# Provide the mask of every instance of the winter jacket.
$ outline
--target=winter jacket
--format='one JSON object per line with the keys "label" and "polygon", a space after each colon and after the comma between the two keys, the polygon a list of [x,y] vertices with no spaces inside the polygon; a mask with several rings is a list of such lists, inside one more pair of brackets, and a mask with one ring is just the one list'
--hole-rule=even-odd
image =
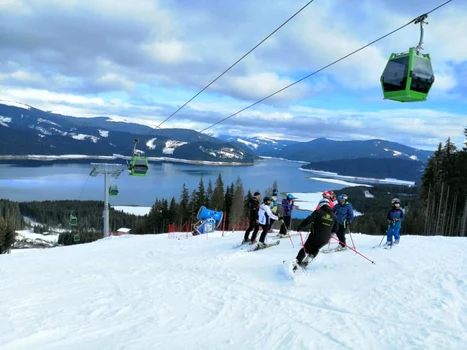
{"label": "winter jacket", "polygon": [[290,200],[288,198],[284,198],[282,201],[282,206],[283,216],[292,216],[292,212],[294,208],[294,201],[292,200],[288,201]]}
{"label": "winter jacket", "polygon": [[260,204],[258,199],[255,197],[253,197],[249,200],[248,205],[248,210],[249,214],[248,215],[250,220],[258,220],[258,212]]}
{"label": "winter jacket", "polygon": [[344,225],[346,219],[349,224],[353,224],[352,223],[354,219],[354,213],[353,208],[350,202],[345,202],[344,206],[339,203],[333,208],[334,213],[335,213],[338,220],[339,224]]}
{"label": "winter jacket", "polygon": [[277,195],[270,196],[271,200],[270,208],[273,214],[277,215],[278,211],[278,205],[277,201],[278,199]]}
{"label": "winter jacket", "polygon": [[311,235],[315,236],[315,239],[319,242],[328,242],[333,232],[337,232],[338,228],[338,223],[337,218],[331,208],[325,206],[318,210],[316,210],[297,226],[297,231],[301,231],[302,228],[305,227],[311,223]]}
{"label": "winter jacket", "polygon": [[272,212],[269,206],[264,203],[263,202],[260,206],[258,214],[259,214],[259,224],[262,225],[269,225],[270,223],[270,219],[278,220],[278,217],[272,213]]}
{"label": "winter jacket", "polygon": [[404,218],[404,211],[400,208],[393,207],[388,213],[387,216],[387,220],[395,224],[393,225],[397,228],[400,228],[401,226],[401,222]]}

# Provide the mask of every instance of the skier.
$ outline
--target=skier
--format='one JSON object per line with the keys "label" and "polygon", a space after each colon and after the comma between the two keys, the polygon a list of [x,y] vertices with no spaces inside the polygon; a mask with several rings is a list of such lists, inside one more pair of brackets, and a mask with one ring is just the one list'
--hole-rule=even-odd
{"label": "skier", "polygon": [[283,222],[280,229],[279,236],[283,237],[287,236],[287,232],[290,227],[291,221],[292,212],[294,208],[294,197],[292,194],[288,194],[287,197],[282,200],[282,218]]}
{"label": "skier", "polygon": [[[322,194],[323,199],[328,199],[331,209],[334,207],[334,204],[332,200],[332,195],[333,191],[324,191]],[[318,210],[319,208],[319,204],[318,204],[315,210]]]}
{"label": "skier", "polygon": [[401,202],[397,197],[392,200],[392,206],[391,210],[387,214],[387,218],[389,225],[387,232],[387,241],[384,247],[386,248],[391,247],[393,243],[392,239],[393,235],[395,239],[394,244],[399,244],[400,240],[400,233],[401,223],[404,218],[404,211],[400,208]]}
{"label": "skier", "polygon": [[331,196],[331,200],[333,204],[333,206],[337,205],[338,203],[336,193],[335,195],[334,191],[330,191]]}
{"label": "skier", "polygon": [[249,235],[253,230],[253,235],[255,238],[259,230],[258,218],[259,220],[258,214],[260,203],[260,194],[259,192],[255,192],[252,198],[249,200],[248,204],[249,214],[248,212],[249,225],[244,235],[244,239],[242,243],[246,243],[250,242]]}
{"label": "skier", "polygon": [[337,232],[337,236],[339,240],[339,246],[334,250],[338,251],[346,249],[345,242],[346,244],[346,239],[345,235],[353,221],[354,217],[354,213],[353,208],[350,202],[348,202],[348,196],[344,194],[337,196],[338,203],[333,209],[334,213],[335,213],[338,220],[339,227]]}
{"label": "skier", "polygon": [[309,263],[318,255],[320,249],[327,244],[330,239],[332,233],[337,232],[338,226],[338,222],[336,217],[331,208],[329,199],[323,198],[318,205],[318,210],[316,210],[297,226],[297,231],[301,231],[302,228],[305,227],[311,223],[311,231],[303,247],[299,251],[295,260],[293,270],[296,271],[299,267],[306,268]]}
{"label": "skier", "polygon": [[[272,193],[271,200],[270,208],[272,213],[276,216],[278,216],[278,190],[276,189],[274,189]],[[268,232],[272,232],[272,228],[275,221],[277,221],[271,218],[270,219],[270,228]]]}
{"label": "skier", "polygon": [[[274,215],[271,210],[270,207],[271,202],[271,198],[267,197],[264,197],[263,202],[260,206],[258,214],[259,220],[258,218],[259,225],[263,229],[258,243],[260,247],[264,246],[267,233],[271,224],[270,223],[271,218],[278,221],[278,216]],[[254,244],[256,240],[257,231],[256,229],[253,233],[251,240],[251,244]]]}

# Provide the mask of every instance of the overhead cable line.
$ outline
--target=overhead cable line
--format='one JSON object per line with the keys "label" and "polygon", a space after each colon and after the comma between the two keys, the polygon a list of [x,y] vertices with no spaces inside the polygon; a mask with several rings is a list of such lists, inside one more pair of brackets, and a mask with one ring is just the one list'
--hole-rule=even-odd
{"label": "overhead cable line", "polygon": [[224,75],[236,65],[263,43],[284,26],[315,0],[310,0],[290,17],[278,27],[257,44],[245,54],[241,57],[212,81],[185,103],[175,111],[159,124],[154,128],[157,129],[187,105],[199,95],[203,92]]}
{"label": "overhead cable line", "polygon": [[[350,53],[317,70],[296,81],[257,101],[238,111],[203,129],[199,132],[201,133],[223,122],[256,105],[268,99],[293,86],[315,75],[320,72],[357,53],[379,41],[391,35],[417,21],[421,16],[419,16],[409,22],[369,43]],[[449,3],[454,0],[449,0],[429,11],[424,14],[427,15],[435,11]]]}

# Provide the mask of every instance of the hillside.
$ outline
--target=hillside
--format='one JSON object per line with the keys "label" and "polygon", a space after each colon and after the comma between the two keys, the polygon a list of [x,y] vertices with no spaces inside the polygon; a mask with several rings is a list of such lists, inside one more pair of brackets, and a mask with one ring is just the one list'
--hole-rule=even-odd
{"label": "hillside", "polygon": [[357,159],[345,159],[314,162],[301,166],[302,169],[316,170],[336,173],[340,175],[349,176],[373,178],[393,178],[408,181],[419,181],[423,172],[423,163],[419,161],[395,158],[359,158]]}
{"label": "hillside", "polygon": [[228,142],[192,130],[182,129],[160,129],[156,130],[147,126],[102,117],[94,118],[79,118],[46,112],[30,106],[0,100],[0,156],[14,156],[18,157],[28,155],[51,156],[64,156],[75,155],[128,157],[132,155],[133,140],[136,138],[140,141],[137,147],[139,153],[152,158],[151,160],[176,160],[205,161],[217,163],[239,164],[252,163],[256,156],[252,151],[238,147]]}
{"label": "hillside", "polygon": [[292,160],[305,161],[309,162],[348,159],[367,158],[404,159],[425,162],[433,155],[433,151],[421,150],[394,142],[376,139],[372,140],[366,140],[336,141],[323,138],[319,138],[308,142],[302,142],[284,146],[279,150],[271,150],[264,155],[278,157]]}
{"label": "hillside", "polygon": [[[465,253],[467,242],[464,238],[403,236],[399,247],[390,250],[373,249],[381,237],[353,234],[354,241],[360,252],[375,261],[375,265],[350,251],[319,255],[307,275],[300,276],[293,282],[283,269],[282,260],[294,258],[299,246],[299,237],[294,237],[295,248],[285,239],[276,247],[252,253],[236,250],[231,247],[241,240],[242,232],[221,237],[219,233],[185,239],[181,233],[177,239],[168,239],[167,235],[131,236],[101,240],[90,244],[25,252],[0,256],[3,278],[0,288],[0,314],[2,349],[72,350],[77,349],[263,349],[462,349],[467,342],[467,277]],[[433,256],[457,256],[455,265],[448,259],[433,259]]]}

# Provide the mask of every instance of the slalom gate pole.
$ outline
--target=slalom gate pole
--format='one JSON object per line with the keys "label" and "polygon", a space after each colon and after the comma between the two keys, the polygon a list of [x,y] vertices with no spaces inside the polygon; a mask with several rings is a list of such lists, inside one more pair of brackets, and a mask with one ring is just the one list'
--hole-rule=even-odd
{"label": "slalom gate pole", "polygon": [[281,221],[284,226],[286,227],[287,233],[288,236],[292,246],[294,249],[294,244],[290,234],[289,229],[283,220],[283,218]]}
{"label": "slalom gate pole", "polygon": [[299,233],[300,238],[303,250],[304,250],[305,256],[307,255],[306,251],[305,246],[301,232],[302,231],[297,232]]}
{"label": "slalom gate pole", "polygon": [[375,264],[375,262],[371,260],[359,252],[355,249],[354,249],[346,244],[342,242],[338,239],[333,236],[330,237],[336,240],[341,244],[344,245],[359,255],[365,259],[369,261],[373,264]]}

